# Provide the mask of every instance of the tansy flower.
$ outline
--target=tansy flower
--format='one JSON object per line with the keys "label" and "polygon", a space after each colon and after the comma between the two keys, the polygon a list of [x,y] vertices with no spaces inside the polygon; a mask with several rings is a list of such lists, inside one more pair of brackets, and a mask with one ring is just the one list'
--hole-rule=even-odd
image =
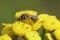
{"label": "tansy flower", "polygon": [[58,29],[54,31],[54,34],[57,40],[60,40],[60,29]]}
{"label": "tansy flower", "polygon": [[2,23],[3,28],[11,27],[12,25],[13,24],[6,23]]}
{"label": "tansy flower", "polygon": [[27,31],[31,30],[31,26],[28,24],[26,24],[20,21],[21,22],[15,22],[13,25],[13,30],[16,35],[20,36],[24,36],[25,32],[25,31],[29,30]]}
{"label": "tansy flower", "polygon": [[53,40],[51,34],[50,33],[46,33],[45,36],[48,40]]}
{"label": "tansy flower", "polygon": [[14,36],[14,33],[12,29],[12,25],[11,27],[6,27],[2,29],[1,34],[4,35],[2,34],[7,34],[12,37]]}
{"label": "tansy flower", "polygon": [[23,14],[28,14],[36,16],[37,14],[37,12],[32,10],[22,10],[24,11],[20,11],[16,13],[15,17],[18,18]]}
{"label": "tansy flower", "polygon": [[26,33],[26,31],[31,31],[32,30],[32,26],[28,24],[25,23],[23,26]]}
{"label": "tansy flower", "polygon": [[10,37],[6,34],[1,36],[0,35],[0,40],[12,40],[11,37]]}
{"label": "tansy flower", "polygon": [[41,28],[42,24],[40,20],[39,20],[32,25],[32,30],[39,30]]}
{"label": "tansy flower", "polygon": [[59,29],[60,28],[60,24],[58,18],[57,20],[56,16],[49,16],[48,19],[47,18],[45,22],[43,22],[43,24],[44,28],[49,31],[54,31],[52,30]]}
{"label": "tansy flower", "polygon": [[42,13],[44,14],[39,14],[38,16],[39,20],[43,22],[48,19],[49,15],[47,14]]}
{"label": "tansy flower", "polygon": [[25,32],[25,37],[29,40],[41,40],[41,38],[37,32],[38,31],[29,31]]}
{"label": "tansy flower", "polygon": [[13,30],[16,35],[23,35],[24,34],[24,30],[22,26],[23,26],[24,23],[22,22],[15,22],[13,25]]}

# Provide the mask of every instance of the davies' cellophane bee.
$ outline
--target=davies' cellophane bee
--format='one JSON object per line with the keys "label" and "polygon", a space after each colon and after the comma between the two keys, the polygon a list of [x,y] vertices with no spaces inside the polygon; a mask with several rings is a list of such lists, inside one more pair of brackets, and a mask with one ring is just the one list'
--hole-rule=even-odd
{"label": "davies' cellophane bee", "polygon": [[27,22],[27,21],[31,22],[32,20],[34,24],[38,19],[38,17],[33,15],[27,14],[23,14],[18,18],[19,22],[20,20],[23,21]]}

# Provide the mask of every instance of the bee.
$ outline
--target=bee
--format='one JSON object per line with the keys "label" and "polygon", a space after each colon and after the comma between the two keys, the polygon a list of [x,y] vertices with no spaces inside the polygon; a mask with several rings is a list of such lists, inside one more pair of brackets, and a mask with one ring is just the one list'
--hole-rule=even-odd
{"label": "bee", "polygon": [[30,19],[35,23],[38,19],[38,17],[33,15],[26,14],[22,14],[18,19],[19,20],[27,20],[27,22],[29,18]]}

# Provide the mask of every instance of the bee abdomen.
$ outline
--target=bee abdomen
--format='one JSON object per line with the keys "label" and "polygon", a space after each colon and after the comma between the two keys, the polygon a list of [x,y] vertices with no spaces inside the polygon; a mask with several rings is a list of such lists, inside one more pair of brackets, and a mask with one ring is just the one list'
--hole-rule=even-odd
{"label": "bee abdomen", "polygon": [[32,21],[35,22],[39,19],[38,18],[37,16],[31,16]]}

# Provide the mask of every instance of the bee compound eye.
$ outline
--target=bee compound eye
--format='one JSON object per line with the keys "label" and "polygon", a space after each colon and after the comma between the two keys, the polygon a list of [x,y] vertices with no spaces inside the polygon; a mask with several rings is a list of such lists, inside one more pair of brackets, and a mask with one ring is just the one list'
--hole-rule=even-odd
{"label": "bee compound eye", "polygon": [[26,15],[24,14],[21,15],[21,20],[25,20],[26,18],[25,19]]}
{"label": "bee compound eye", "polygon": [[24,17],[27,15],[23,14],[16,20],[20,20],[18,21],[23,20],[27,19]]}

